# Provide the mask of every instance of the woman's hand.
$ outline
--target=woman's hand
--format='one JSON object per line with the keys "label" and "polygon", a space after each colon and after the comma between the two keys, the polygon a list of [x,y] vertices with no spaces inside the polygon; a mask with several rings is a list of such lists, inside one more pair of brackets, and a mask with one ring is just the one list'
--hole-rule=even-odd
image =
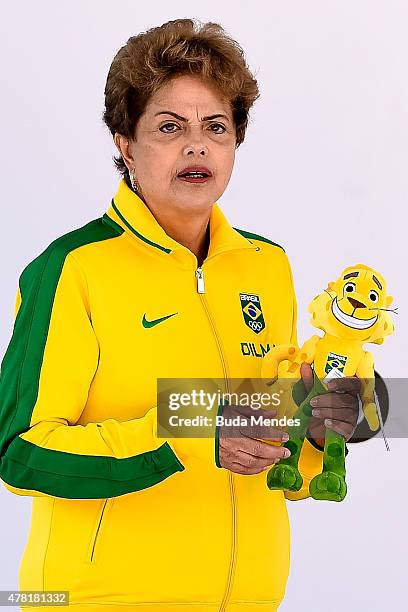
{"label": "woman's hand", "polygon": [[[222,414],[224,420],[240,417],[241,425],[234,426],[222,425],[219,429],[219,462],[221,466],[239,474],[256,474],[263,471],[281,459],[290,456],[290,451],[282,446],[272,445],[257,438],[267,439],[276,442],[285,442],[288,438],[287,433],[280,429],[272,426],[250,426],[250,416],[273,418],[278,414],[276,410],[255,409],[236,405],[229,405],[224,407]],[[248,424],[245,426],[245,418]]]}
{"label": "woman's hand", "polygon": [[[311,400],[312,409],[312,415],[309,426],[309,432],[317,443],[324,447],[324,442],[326,427],[331,429],[342,435],[346,441],[350,439],[356,429],[359,411],[358,395],[361,389],[361,383],[358,377],[345,377],[330,380],[327,385],[330,393],[319,395]],[[310,365],[302,362],[300,370],[303,382],[308,394],[313,385],[313,373]]]}

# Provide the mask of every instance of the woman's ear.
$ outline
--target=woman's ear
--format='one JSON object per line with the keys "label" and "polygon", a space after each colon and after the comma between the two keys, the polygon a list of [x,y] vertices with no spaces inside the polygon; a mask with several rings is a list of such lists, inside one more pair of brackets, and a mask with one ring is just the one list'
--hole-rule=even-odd
{"label": "woman's ear", "polygon": [[117,148],[128,168],[134,165],[133,159],[130,153],[129,148],[130,142],[128,138],[119,133],[115,133],[113,139],[115,144]]}
{"label": "woman's ear", "polygon": [[121,140],[122,136],[116,132],[113,137],[113,139],[114,143],[118,150],[120,154],[122,153],[121,150]]}

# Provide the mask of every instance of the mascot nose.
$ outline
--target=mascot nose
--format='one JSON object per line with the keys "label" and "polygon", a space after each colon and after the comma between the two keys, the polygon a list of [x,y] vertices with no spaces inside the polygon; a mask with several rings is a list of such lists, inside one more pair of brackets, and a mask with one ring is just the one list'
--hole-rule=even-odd
{"label": "mascot nose", "polygon": [[350,302],[354,308],[366,308],[366,305],[359,301],[353,298],[349,297],[346,298],[350,301]]}

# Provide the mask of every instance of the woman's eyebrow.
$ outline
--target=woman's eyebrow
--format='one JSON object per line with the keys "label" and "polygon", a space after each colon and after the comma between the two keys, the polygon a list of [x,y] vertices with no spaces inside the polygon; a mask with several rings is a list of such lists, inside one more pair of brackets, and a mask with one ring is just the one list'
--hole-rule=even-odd
{"label": "woman's eyebrow", "polygon": [[[170,111],[160,111],[153,116],[156,116],[166,114],[173,116],[181,121],[187,122],[188,120],[174,112]],[[226,118],[224,119],[229,120],[228,116],[224,114],[219,113],[213,115],[207,116],[202,118],[202,121],[210,120],[221,117]]]}

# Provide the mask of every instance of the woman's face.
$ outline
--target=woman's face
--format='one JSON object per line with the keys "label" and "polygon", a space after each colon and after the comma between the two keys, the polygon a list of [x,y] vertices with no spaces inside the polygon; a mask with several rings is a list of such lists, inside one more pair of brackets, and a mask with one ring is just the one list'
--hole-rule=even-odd
{"label": "woman's face", "polygon": [[[135,168],[134,174],[140,186],[139,190],[146,203],[154,210],[181,212],[192,210],[198,211],[208,209],[224,193],[232,172],[235,156],[236,133],[230,104],[213,85],[206,84],[197,76],[181,75],[172,79],[151,97],[145,111],[140,117],[136,127],[135,139],[129,141],[124,159],[129,169]],[[177,175],[186,167],[195,165],[203,166],[209,169],[212,175],[203,182],[188,182]]]}

